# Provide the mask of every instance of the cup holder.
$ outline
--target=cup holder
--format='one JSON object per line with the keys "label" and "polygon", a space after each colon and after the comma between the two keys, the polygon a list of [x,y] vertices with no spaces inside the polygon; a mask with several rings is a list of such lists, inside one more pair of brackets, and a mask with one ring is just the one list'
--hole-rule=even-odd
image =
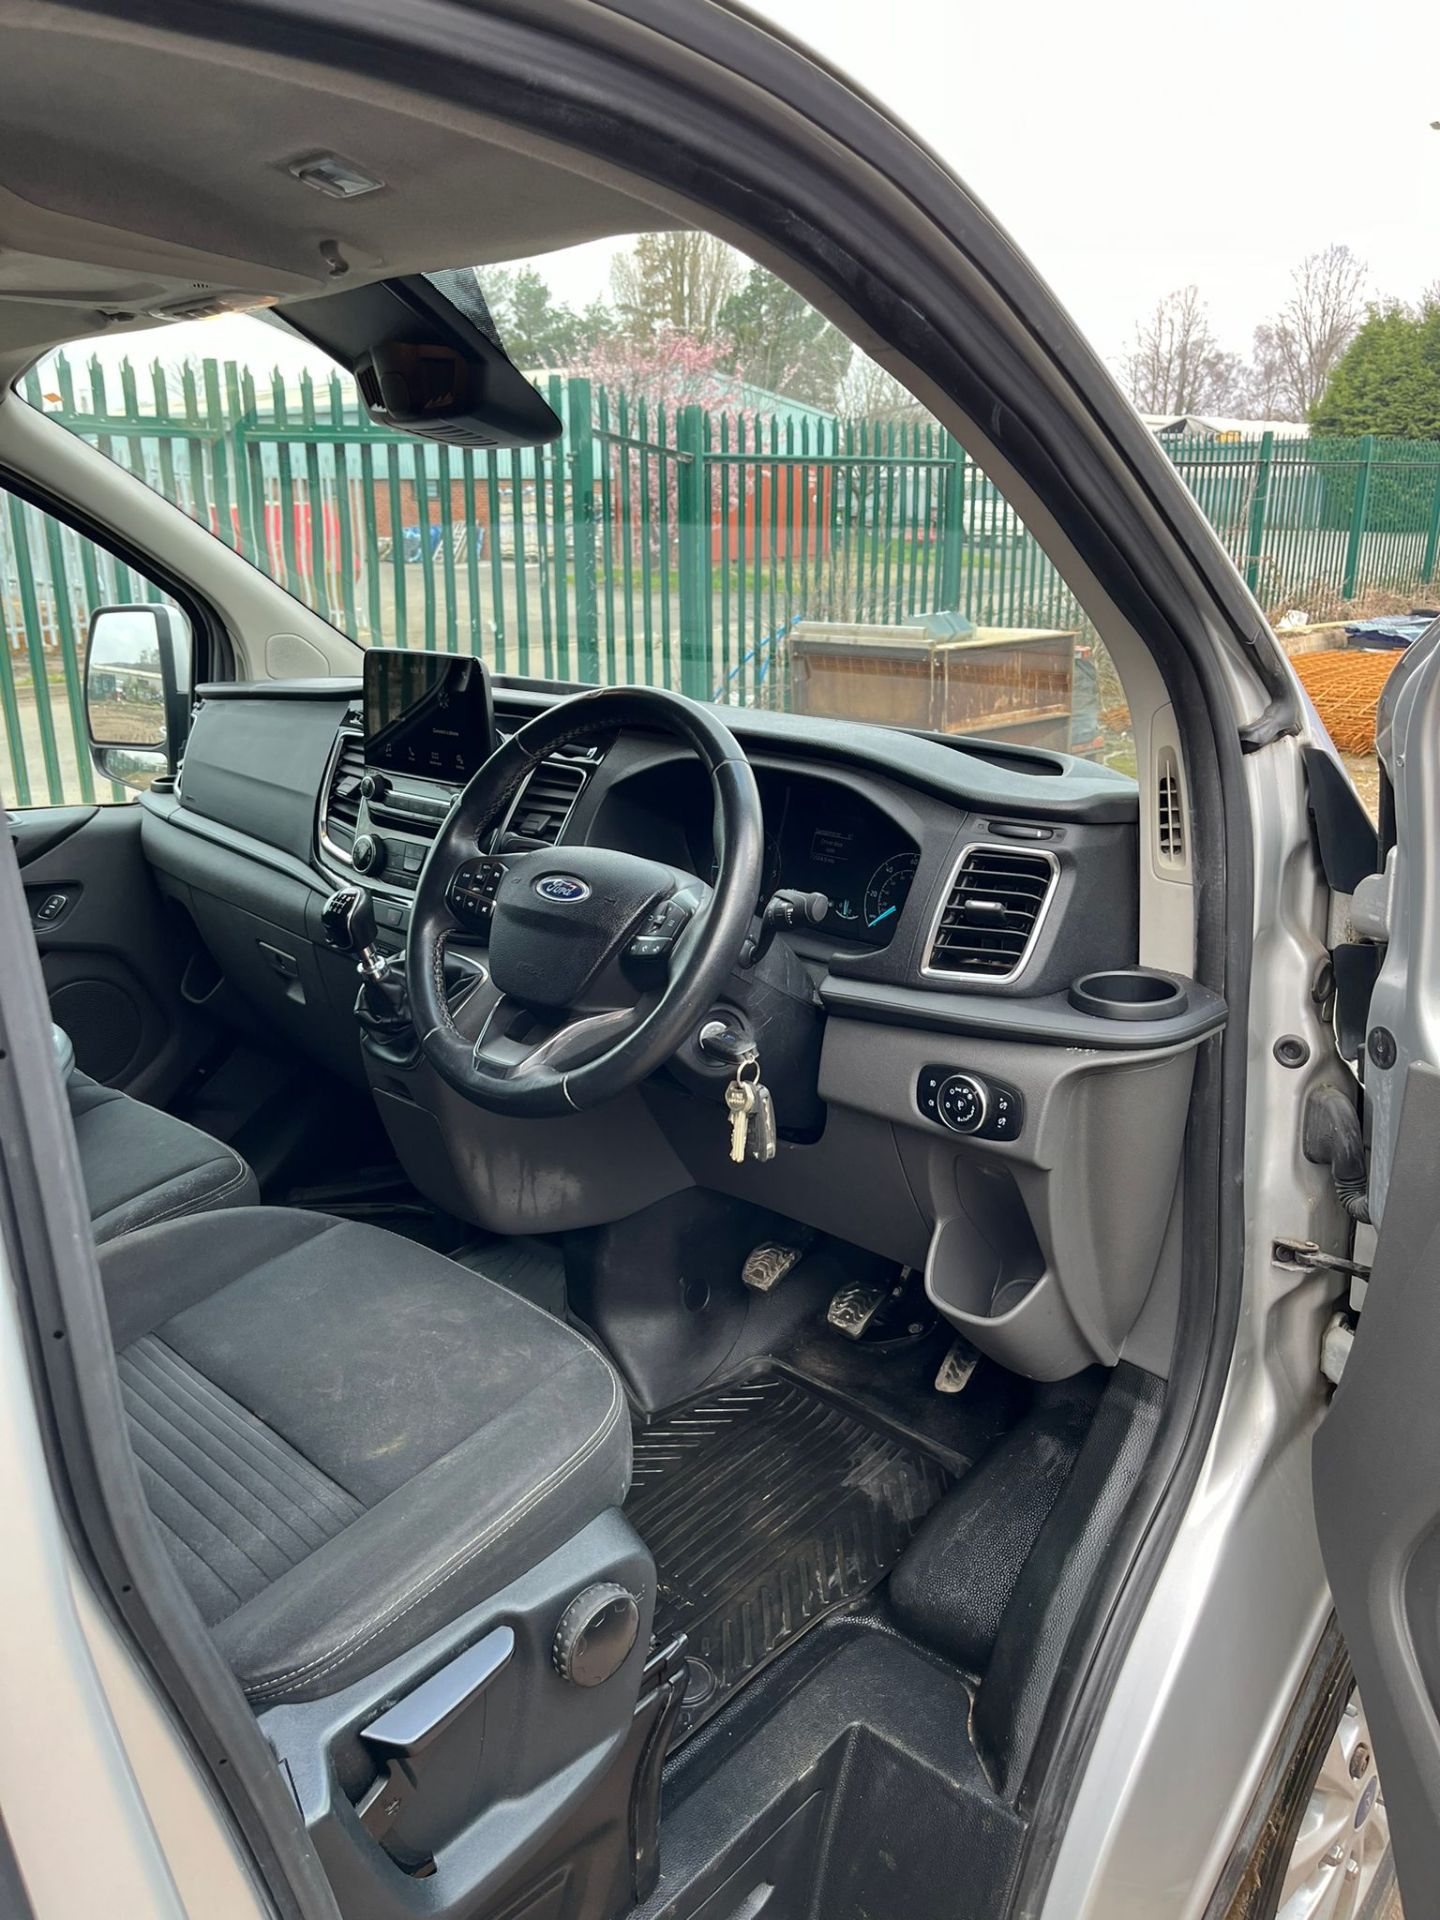
{"label": "cup holder", "polygon": [[1169,974],[1139,967],[1090,973],[1076,980],[1069,989],[1070,1004],[1078,1010],[1095,1016],[1114,1020],[1153,1021],[1175,1017],[1187,1010],[1188,993],[1182,981]]}

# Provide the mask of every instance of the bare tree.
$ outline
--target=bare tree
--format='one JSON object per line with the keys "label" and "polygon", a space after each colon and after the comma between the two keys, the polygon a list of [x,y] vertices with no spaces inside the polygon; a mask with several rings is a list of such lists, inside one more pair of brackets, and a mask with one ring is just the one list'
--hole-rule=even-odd
{"label": "bare tree", "polygon": [[1244,380],[1238,358],[1222,349],[1213,331],[1207,309],[1196,286],[1191,285],[1158,299],[1150,314],[1137,323],[1132,344],[1123,368],[1132,399],[1143,413],[1176,414],[1205,411],[1227,413],[1237,404]]}
{"label": "bare tree", "polygon": [[643,234],[629,253],[618,255],[611,265],[611,287],[628,331],[644,338],[662,326],[704,342],[718,337],[721,310],[745,279],[749,262],[714,235],[692,230]]}
{"label": "bare tree", "polygon": [[859,419],[897,420],[918,420],[926,417],[926,411],[910,392],[890,373],[861,349],[857,347],[852,350],[848,365],[840,380],[837,392],[837,411],[844,417]]}
{"label": "bare tree", "polygon": [[1300,421],[1308,417],[1367,312],[1366,265],[1344,244],[1334,244],[1305,258],[1291,273],[1291,291],[1277,315],[1255,331],[1255,371],[1264,366],[1269,370],[1256,395],[1257,409],[1262,390],[1269,398],[1259,417]]}
{"label": "bare tree", "polygon": [[1249,418],[1259,420],[1279,420],[1297,418],[1291,409],[1286,359],[1274,323],[1265,323],[1255,328],[1251,360],[1247,373],[1244,405],[1241,411]]}

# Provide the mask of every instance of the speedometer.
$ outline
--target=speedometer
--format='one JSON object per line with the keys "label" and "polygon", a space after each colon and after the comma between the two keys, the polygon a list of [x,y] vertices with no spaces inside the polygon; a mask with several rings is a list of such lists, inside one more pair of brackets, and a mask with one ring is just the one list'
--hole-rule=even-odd
{"label": "speedometer", "polygon": [[911,852],[893,855],[879,865],[871,876],[864,897],[864,922],[868,931],[888,936],[908,895],[919,861],[918,853]]}

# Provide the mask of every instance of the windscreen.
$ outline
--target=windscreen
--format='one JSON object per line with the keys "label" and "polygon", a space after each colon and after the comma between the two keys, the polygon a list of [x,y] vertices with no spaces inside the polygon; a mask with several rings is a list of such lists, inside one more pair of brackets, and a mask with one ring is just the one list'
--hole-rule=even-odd
{"label": "windscreen", "polygon": [[[252,316],[233,315],[73,344],[25,376],[23,395],[161,492],[361,647],[482,660],[493,675],[571,685],[659,685],[707,702],[987,740],[997,748],[1080,754],[1132,773],[1135,759],[1124,693],[1099,638],[1067,582],[965,446],[788,284],[709,234],[681,231],[634,235],[444,278],[450,299],[470,281],[507,353],[564,423],[563,437],[543,446],[480,448],[420,440],[371,420],[350,377],[318,348]],[[33,590],[44,630],[49,597],[69,600],[82,633],[90,588],[78,555],[50,553],[40,530],[13,555],[15,605]],[[405,749],[438,765],[444,743],[414,739]],[[55,661],[55,701],[70,683]]]}

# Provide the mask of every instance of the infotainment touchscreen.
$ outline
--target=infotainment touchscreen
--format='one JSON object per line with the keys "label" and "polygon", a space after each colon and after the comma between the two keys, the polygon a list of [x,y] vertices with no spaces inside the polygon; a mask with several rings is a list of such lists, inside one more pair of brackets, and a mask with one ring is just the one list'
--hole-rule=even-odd
{"label": "infotainment touchscreen", "polygon": [[395,774],[409,774],[456,783],[467,780],[492,753],[496,744],[492,698],[488,670],[480,659],[372,647],[366,654],[364,669],[365,764]]}

